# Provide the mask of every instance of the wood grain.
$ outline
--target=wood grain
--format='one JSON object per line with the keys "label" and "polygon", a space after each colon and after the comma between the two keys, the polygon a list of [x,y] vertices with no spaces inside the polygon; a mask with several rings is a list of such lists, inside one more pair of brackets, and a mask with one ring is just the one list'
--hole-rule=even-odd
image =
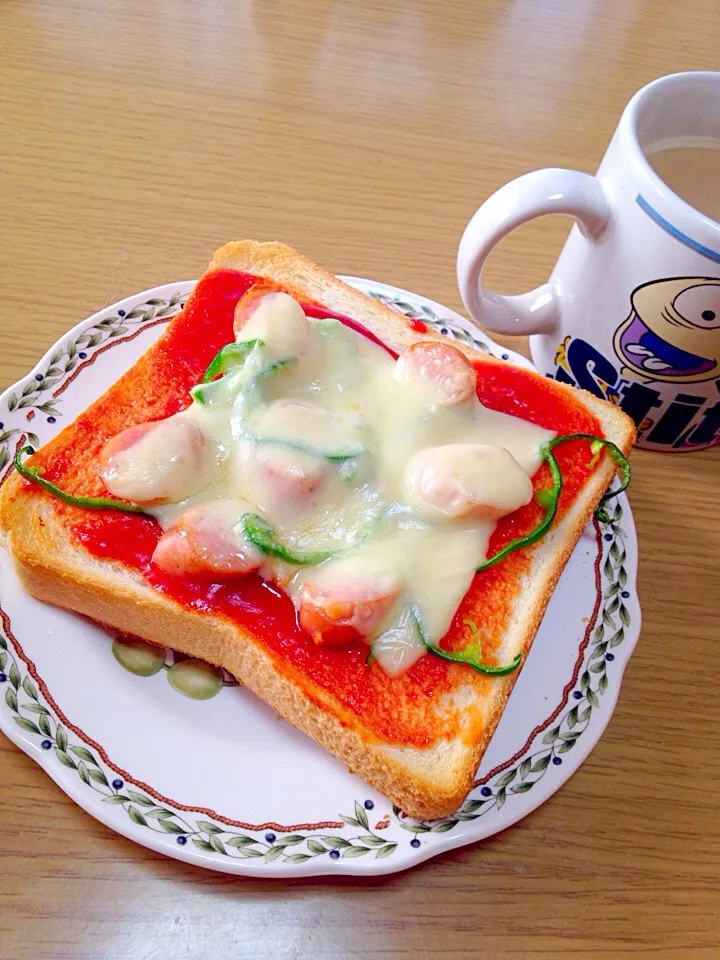
{"label": "wood grain", "polygon": [[[2,278],[0,388],[19,378],[69,325],[120,297],[162,282],[198,276],[213,249],[232,237],[282,238],[331,269],[398,283],[459,309],[453,262],[461,230],[483,197],[509,178],[544,164],[594,170],[626,101],[646,81],[673,70],[717,68],[720,27],[716,0],[494,0],[435,3],[430,0],[304,0],[176,0],[109,2],[101,0],[8,0],[0,6],[0,267]],[[627,671],[619,706],[606,735],[576,777],[536,813],[501,835],[390,879],[292,882],[232,880],[164,859],[113,834],[70,802],[28,758],[2,739],[0,957],[160,960],[167,958],[458,958],[635,958],[679,960],[720,956],[720,864],[718,660],[719,459],[716,451],[684,457],[637,453],[632,497],[641,545],[642,638]],[[490,280],[497,289],[520,292],[545,279],[568,226],[550,219],[518,232],[492,257]]]}

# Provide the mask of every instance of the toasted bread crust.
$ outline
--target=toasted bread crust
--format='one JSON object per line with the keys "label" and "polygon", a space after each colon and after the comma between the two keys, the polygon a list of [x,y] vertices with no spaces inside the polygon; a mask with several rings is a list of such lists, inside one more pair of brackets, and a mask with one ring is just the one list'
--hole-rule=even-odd
{"label": "toasted bread crust", "polygon": [[[327,690],[307,684],[302,688],[275,667],[269,653],[234,624],[221,617],[190,611],[152,589],[143,579],[120,564],[94,559],[81,547],[70,542],[65,529],[47,499],[11,475],[0,494],[0,522],[23,585],[37,598],[84,614],[164,646],[171,635],[174,649],[224,667],[281,714],[412,816],[430,819],[448,815],[463,801],[520,671],[494,681],[481,740],[467,745],[459,735],[426,748],[393,745],[380,740],[357,719],[340,710]],[[216,253],[209,269],[232,268],[272,279],[300,299],[313,300],[332,310],[355,318],[398,352],[420,339],[444,339],[436,335],[426,336],[411,330],[401,315],[348,286],[281,243],[239,242],[227,244]],[[605,457],[566,515],[534,551],[521,602],[516,602],[501,650],[496,651],[503,662],[519,653],[527,654],[556,583],[580,535],[614,473],[614,465]],[[628,454],[634,439],[634,424],[617,408],[583,392],[584,405],[601,422],[605,435]],[[453,342],[475,362],[484,358],[470,347]],[[579,391],[557,384],[558,389],[568,390],[576,401]]]}

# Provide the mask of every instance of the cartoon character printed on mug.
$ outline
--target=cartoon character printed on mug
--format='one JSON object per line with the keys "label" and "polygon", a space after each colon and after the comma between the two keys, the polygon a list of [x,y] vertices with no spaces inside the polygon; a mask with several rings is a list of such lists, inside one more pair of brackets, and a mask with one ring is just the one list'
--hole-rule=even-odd
{"label": "cartoon character printed on mug", "polygon": [[674,277],[649,281],[635,288],[631,295],[631,311],[614,333],[613,345],[620,367],[587,341],[567,335],[557,348],[553,378],[580,387],[617,405],[636,422],[639,436],[657,449],[692,450],[720,443],[720,398],[705,386],[711,380],[720,392],[720,277]]}
{"label": "cartoon character printed on mug", "polygon": [[614,335],[614,348],[623,365],[620,374],[623,379],[644,383],[661,382],[685,384],[713,379],[720,376],[720,278],[681,277],[651,281],[636,288],[631,295],[631,313]]}

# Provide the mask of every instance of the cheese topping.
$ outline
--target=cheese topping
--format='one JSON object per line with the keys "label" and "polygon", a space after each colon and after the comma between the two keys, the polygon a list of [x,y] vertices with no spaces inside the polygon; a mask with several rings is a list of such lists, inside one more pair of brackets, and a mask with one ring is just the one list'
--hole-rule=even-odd
{"label": "cheese topping", "polygon": [[425,447],[410,458],[405,469],[404,477],[409,503],[423,516],[429,519],[446,518],[473,518],[495,520],[512,512],[528,502],[533,493],[532,482],[515,458],[505,448],[483,444],[456,443],[435,447]]}
{"label": "cheese topping", "polygon": [[212,468],[213,455],[204,433],[192,419],[175,417],[130,428],[107,443],[102,451],[100,474],[107,488],[119,498],[149,502],[163,502],[176,500],[193,495],[208,484]]}
{"label": "cheese topping", "polygon": [[[100,472],[110,492],[148,505],[164,531],[153,559],[167,573],[224,578],[255,572],[283,587],[295,605],[300,625],[321,645],[342,645],[364,639],[383,668],[393,675],[408,669],[427,650],[417,620],[427,641],[436,645],[447,631],[479,565],[486,557],[489,540],[498,519],[530,501],[534,492],[530,478],[541,463],[540,447],[554,435],[524,420],[485,409],[476,398],[476,373],[462,353],[446,343],[418,342],[395,362],[384,349],[336,320],[311,320],[286,293],[250,291],[236,306],[236,337],[248,348],[229,348],[222,378],[194,387],[192,405],[167,420],[126,431],[107,444]],[[245,520],[250,514],[267,532],[267,542],[252,537]]]}

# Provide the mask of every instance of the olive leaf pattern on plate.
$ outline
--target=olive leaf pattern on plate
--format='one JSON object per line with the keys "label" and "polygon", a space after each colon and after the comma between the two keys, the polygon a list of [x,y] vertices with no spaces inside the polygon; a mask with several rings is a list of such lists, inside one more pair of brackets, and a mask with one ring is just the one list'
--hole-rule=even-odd
{"label": "olive leaf pattern on plate", "polygon": [[[182,309],[187,296],[176,292],[168,299],[153,297],[135,305],[127,312],[121,309],[97,322],[53,351],[43,371],[37,373],[27,382],[19,393],[11,392],[6,400],[8,413],[19,410],[35,411],[46,415],[50,423],[54,423],[59,412],[56,399],[49,393],[83,361],[108,342],[152,321],[164,318],[168,319]],[[0,433],[0,470],[8,460],[8,441],[21,431],[17,429]]]}
{"label": "olive leaf pattern on plate", "polygon": [[[25,410],[25,420],[29,421],[38,413],[45,415],[48,423],[53,424],[61,414],[58,408],[59,400],[49,393],[83,361],[110,341],[154,320],[171,317],[181,310],[187,298],[186,294],[175,293],[168,299],[152,297],[134,306],[127,312],[121,309],[90,326],[76,337],[54,350],[46,364],[44,370],[33,375],[19,392],[11,392],[7,398],[7,410],[10,415]],[[25,435],[27,444],[37,449],[41,443],[36,434],[25,430],[20,426],[7,426],[0,421],[0,473],[11,459],[11,442],[21,435]]]}
{"label": "olive leaf pattern on plate", "polygon": [[[88,809],[114,808],[130,823],[138,841],[147,830],[176,847],[195,851],[220,864],[235,861],[251,862],[253,869],[276,861],[290,870],[312,862],[368,864],[390,857],[396,863],[405,847],[429,849],[434,834],[449,834],[463,824],[500,810],[518,794],[524,794],[562,765],[566,753],[574,749],[595,715],[602,728],[609,712],[601,699],[613,682],[617,688],[623,664],[613,672],[614,651],[627,638],[632,645],[638,626],[631,627],[632,583],[628,586],[626,535],[622,528],[623,506],[618,502],[602,528],[604,537],[601,572],[602,602],[573,692],[558,718],[537,735],[526,753],[477,787],[455,814],[437,821],[416,821],[397,810],[373,814],[374,800],[355,801],[352,815],[342,816],[343,827],[285,832],[276,829],[238,830],[200,814],[176,809],[127,781],[127,775],[116,772],[80,734],[75,738],[42,694],[14,648],[12,636],[0,633],[0,709],[6,729],[16,724],[29,754],[57,766],[56,779],[74,778],[90,796]],[[51,426],[62,413],[62,400],[51,396],[66,379],[74,377],[80,364],[134,328],[172,316],[182,308],[191,286],[158,290],[163,296],[133,298],[62,342],[39,369],[6,397],[0,425],[0,475],[10,470],[11,451],[23,433],[33,448],[54,434],[57,427],[43,427],[40,439],[25,427],[40,412]],[[128,637],[118,637],[113,651],[121,665],[141,678],[163,670],[177,691],[205,698],[215,695],[233,679],[198,660],[183,668],[190,658],[156,647],[133,660]],[[433,329],[500,357],[502,348],[478,340],[453,321],[446,321],[429,305],[399,290],[395,296],[362,287],[372,296],[409,317],[423,320]]]}
{"label": "olive leaf pattern on plate", "polygon": [[385,858],[395,851],[398,845],[376,832],[387,827],[382,821],[372,829],[368,814],[374,807],[374,801],[355,802],[353,815],[341,815],[347,836],[329,830],[286,833],[242,831],[208,819],[195,819],[191,814],[175,810],[140,791],[112,772],[87,745],[71,741],[68,732],[49,705],[42,703],[36,684],[13,653],[6,637],[0,637],[0,684],[6,685],[4,702],[18,727],[33,737],[42,750],[54,754],[56,762],[75,772],[86,788],[95,792],[98,802],[115,805],[122,808],[132,823],[153,832],[172,836],[178,845],[183,846],[190,841],[198,850],[224,857],[262,860],[266,863],[279,859],[289,864],[304,863],[316,857],[327,856],[329,860],[351,859],[372,854],[375,860]]}
{"label": "olive leaf pattern on plate", "polygon": [[625,640],[625,631],[631,621],[630,612],[625,602],[631,595],[626,589],[628,578],[626,567],[625,531],[621,527],[623,508],[619,501],[612,508],[608,508],[608,521],[602,525],[604,542],[607,546],[602,567],[603,592],[601,609],[578,680],[577,688],[570,695],[571,704],[543,735],[539,747],[526,754],[520,762],[501,773],[492,784],[484,785],[474,794],[450,817],[435,821],[421,821],[406,817],[397,807],[392,808],[402,828],[415,834],[449,832],[461,822],[475,820],[494,809],[499,810],[512,795],[530,791],[547,773],[550,767],[563,765],[563,756],[574,748],[578,740],[589,727],[594,710],[600,709],[600,699],[609,688],[608,671],[615,658],[614,649]]}
{"label": "olive leaf pattern on plate", "polygon": [[[175,810],[132,788],[108,769],[85,744],[69,742],[68,734],[49,706],[42,704],[35,684],[5,638],[0,636],[0,685],[7,685],[3,702],[18,726],[36,739],[42,749],[53,752],[57,762],[72,770],[88,788],[97,793],[99,802],[120,806],[136,826],[173,836],[181,847],[190,841],[198,849],[217,856],[301,864],[322,855],[333,861],[370,855],[379,860],[395,853],[400,843],[378,833],[392,824],[387,816],[371,828],[368,813],[374,809],[374,801],[355,802],[353,815],[340,815],[345,825],[342,835],[331,830],[287,833],[240,831],[219,823]],[[542,735],[540,746],[471,795],[454,815],[437,821],[422,821],[406,817],[398,807],[392,807],[396,824],[411,834],[410,847],[420,847],[422,834],[448,833],[464,821],[471,821],[499,809],[515,795],[529,791],[555,766],[559,766],[586,730],[608,687],[608,671],[614,659],[613,650],[623,642],[629,623],[625,536],[621,525],[623,506],[617,502],[604,527],[605,549],[602,568],[603,603],[570,704],[556,723]],[[119,637],[112,646],[115,659],[138,676],[149,676],[165,668],[169,676],[184,664],[203,665],[203,661],[190,660],[133,638]],[[218,692],[224,683],[216,671],[214,684],[205,677],[188,681],[188,688],[173,684],[178,691],[204,700]],[[216,669],[204,664],[211,673]]]}
{"label": "olive leaf pattern on plate", "polygon": [[436,332],[445,336],[449,336],[480,351],[494,355],[494,351],[488,343],[475,336],[452,320],[438,316],[431,307],[424,303],[416,305],[403,298],[391,295],[369,288],[366,292],[370,296],[409,318],[421,320]]}

